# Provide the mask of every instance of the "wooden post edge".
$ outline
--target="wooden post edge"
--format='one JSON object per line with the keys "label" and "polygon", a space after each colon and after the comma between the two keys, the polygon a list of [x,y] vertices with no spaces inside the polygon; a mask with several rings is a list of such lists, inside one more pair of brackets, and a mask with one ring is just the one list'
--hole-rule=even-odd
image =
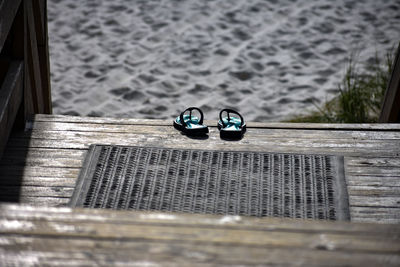
{"label": "wooden post edge", "polygon": [[385,94],[380,116],[378,122],[381,123],[400,123],[400,57],[400,42],[397,50],[395,59],[393,63],[393,68],[392,72]]}

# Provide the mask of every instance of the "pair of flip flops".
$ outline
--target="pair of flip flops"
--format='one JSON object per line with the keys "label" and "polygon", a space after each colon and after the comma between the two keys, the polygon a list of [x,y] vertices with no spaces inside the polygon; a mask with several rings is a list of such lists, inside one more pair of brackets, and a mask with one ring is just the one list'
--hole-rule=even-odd
{"label": "pair of flip flops", "polygon": [[[207,126],[203,124],[203,120],[204,116],[202,111],[196,107],[189,107],[184,111],[174,120],[173,124],[175,128],[179,130],[188,135],[203,135],[208,133],[209,131]],[[246,125],[242,116],[239,112],[231,109],[222,109],[219,114],[219,120],[217,124],[219,130],[221,138],[241,138],[246,130]],[[200,113],[200,118],[191,114],[194,109]],[[223,117],[223,113],[227,113],[227,117]],[[235,114],[239,117],[234,116],[230,116],[230,114]],[[189,114],[185,113],[189,112]]]}

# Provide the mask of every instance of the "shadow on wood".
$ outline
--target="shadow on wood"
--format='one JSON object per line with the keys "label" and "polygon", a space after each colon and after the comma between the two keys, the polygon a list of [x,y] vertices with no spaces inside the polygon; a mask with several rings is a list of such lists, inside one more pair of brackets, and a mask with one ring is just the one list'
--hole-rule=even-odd
{"label": "shadow on wood", "polygon": [[[12,142],[8,142],[6,149],[4,151],[4,155],[0,163],[0,202],[6,202],[21,203],[20,198],[22,194],[24,171],[27,164],[26,160],[29,149],[29,145],[31,133],[30,131],[26,132],[22,130],[14,129],[13,133],[13,137],[20,137],[24,136],[26,138],[19,138],[20,142],[13,144]],[[13,165],[13,168],[6,168],[11,165]]]}
{"label": "shadow on wood", "polygon": [[5,0],[0,2],[0,26],[1,30],[0,41],[0,159],[12,128],[16,128],[23,129],[26,121],[36,113],[49,114],[52,112],[51,103],[48,46],[46,0]]}

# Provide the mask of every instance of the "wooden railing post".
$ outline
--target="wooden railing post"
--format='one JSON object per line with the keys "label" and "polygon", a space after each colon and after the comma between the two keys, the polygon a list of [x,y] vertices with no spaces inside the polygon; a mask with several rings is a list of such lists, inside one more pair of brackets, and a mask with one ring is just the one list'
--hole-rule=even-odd
{"label": "wooden railing post", "polygon": [[50,66],[49,57],[48,34],[47,9],[47,0],[40,0],[38,1],[33,1],[33,11],[37,36],[37,45],[39,61],[41,80],[42,87],[41,87],[43,99],[43,113],[48,114],[52,114],[51,86],[50,81]]}
{"label": "wooden railing post", "polygon": [[47,16],[45,12],[46,0],[24,0],[25,28],[25,62],[26,66],[27,82],[25,90],[25,95],[29,98],[25,100],[25,105],[31,105],[28,103],[33,103],[33,111],[29,112],[30,107],[27,107],[28,110],[27,115],[42,113],[50,114],[52,111],[50,87],[49,62],[48,51]]}
{"label": "wooden railing post", "polygon": [[0,159],[12,128],[18,125],[22,128],[26,121],[34,114],[41,113],[48,114],[52,113],[50,80],[47,23],[47,0],[4,0],[0,2]]}
{"label": "wooden railing post", "polygon": [[379,120],[380,123],[400,123],[400,57],[400,42],[399,44],[393,66],[392,74],[387,87],[383,103]]}

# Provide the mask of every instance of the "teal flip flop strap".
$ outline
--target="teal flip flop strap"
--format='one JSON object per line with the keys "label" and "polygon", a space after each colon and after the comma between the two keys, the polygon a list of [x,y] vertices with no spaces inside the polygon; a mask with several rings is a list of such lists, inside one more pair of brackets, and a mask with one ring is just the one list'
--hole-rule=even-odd
{"label": "teal flip flop strap", "polygon": [[190,107],[188,108],[180,114],[180,122],[185,128],[187,125],[187,124],[184,120],[184,115],[188,110],[189,112],[189,120],[191,120],[192,116],[192,112],[193,110],[197,110],[200,114],[200,120],[198,122],[199,125],[202,125],[203,123],[203,113],[199,108],[195,107]]}
{"label": "teal flip flop strap", "polygon": [[240,127],[241,129],[244,124],[244,120],[241,114],[238,112],[234,110],[230,109],[222,109],[219,114],[219,118],[221,123],[224,129],[227,125],[222,117],[223,112],[227,112],[227,117],[228,123],[231,120],[230,113],[235,114],[237,114],[240,118]]}

